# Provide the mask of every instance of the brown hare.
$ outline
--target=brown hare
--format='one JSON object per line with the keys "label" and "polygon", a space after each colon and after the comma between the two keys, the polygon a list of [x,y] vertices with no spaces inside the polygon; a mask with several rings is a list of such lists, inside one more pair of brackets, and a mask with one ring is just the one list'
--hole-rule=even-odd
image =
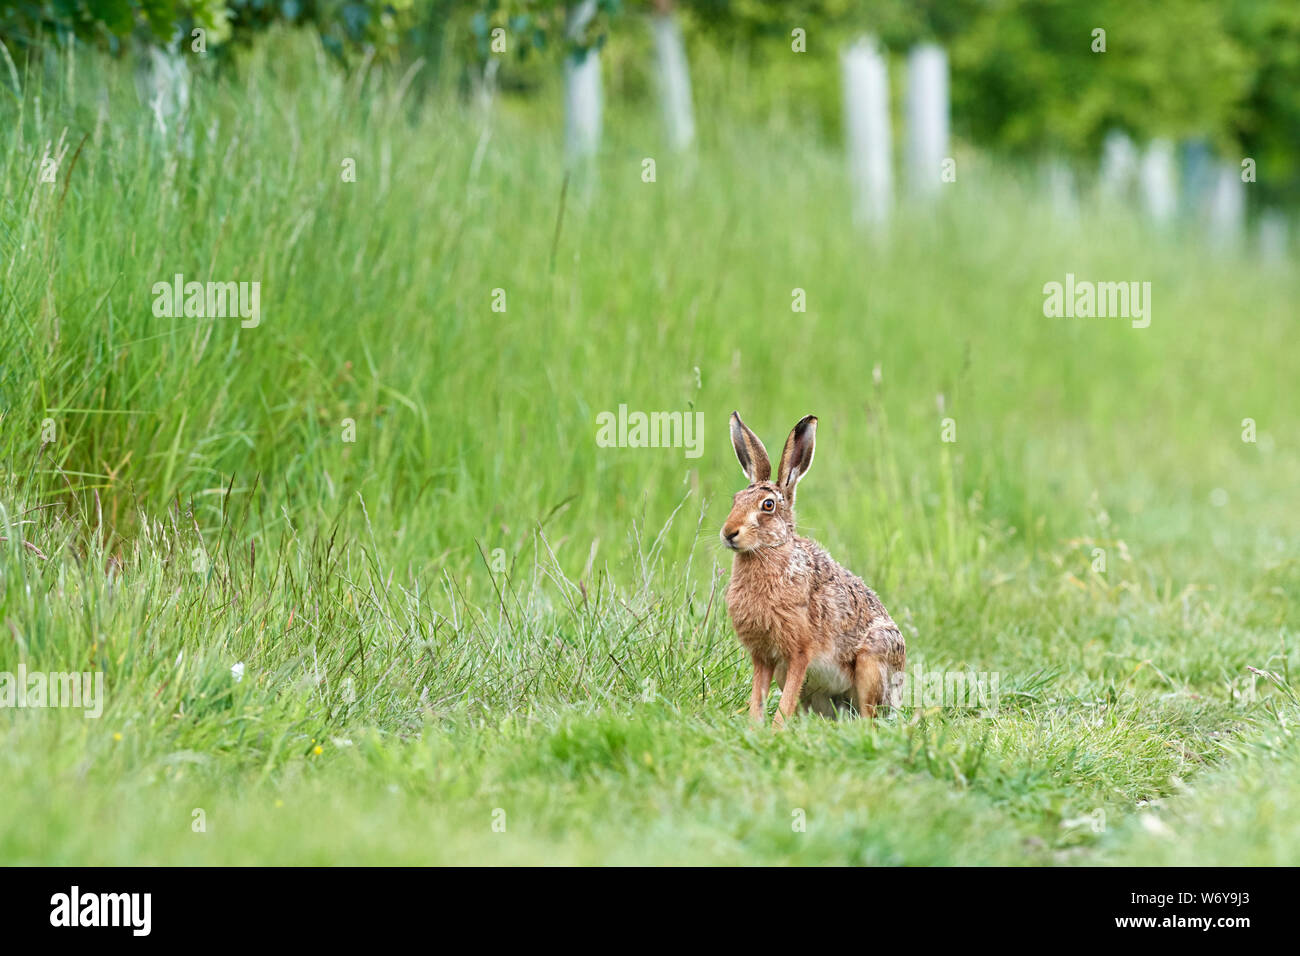
{"label": "brown hare", "polygon": [[801,701],[806,709],[829,716],[852,700],[860,714],[874,718],[878,705],[897,706],[905,661],[905,640],[875,593],[863,581],[839,565],[815,541],[796,535],[794,509],[796,486],[812,465],[817,418],[809,414],[797,423],[787,439],[773,483],[768,455],[761,442],[734,411],[730,421],[732,443],[749,485],[734,496],[733,507],[721,531],[722,543],[736,553],[725,601],[738,639],[751,655],[754,671],[749,715],[756,721],[763,721],[765,700],[773,678],[783,687],[774,725],[781,727]]}

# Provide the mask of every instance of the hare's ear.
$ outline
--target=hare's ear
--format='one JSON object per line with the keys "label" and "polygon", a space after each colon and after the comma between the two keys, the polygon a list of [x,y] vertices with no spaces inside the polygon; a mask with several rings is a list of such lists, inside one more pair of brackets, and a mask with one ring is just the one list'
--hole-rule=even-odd
{"label": "hare's ear", "polygon": [[779,465],[777,484],[793,507],[797,482],[808,472],[813,460],[817,417],[809,415],[799,421],[790,434],[785,444]]}
{"label": "hare's ear", "polygon": [[771,472],[770,461],[764,446],[757,436],[741,420],[738,413],[733,411],[730,420],[730,429],[732,441],[737,457],[746,476],[752,483],[769,479]]}

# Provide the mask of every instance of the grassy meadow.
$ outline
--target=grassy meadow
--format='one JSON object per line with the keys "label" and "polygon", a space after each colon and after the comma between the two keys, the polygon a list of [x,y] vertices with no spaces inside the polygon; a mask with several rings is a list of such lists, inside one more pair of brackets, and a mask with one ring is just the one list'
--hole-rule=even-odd
{"label": "grassy meadow", "polygon": [[[491,116],[378,69],[343,75],[306,41],[276,34],[229,75],[194,83],[186,128],[159,134],[124,63],[54,55],[3,81],[0,121],[0,671],[103,671],[104,714],[33,708],[0,710],[0,861],[9,864],[475,863],[1218,864],[1300,862],[1300,658],[1300,525],[1295,271],[1208,249],[1190,229],[1153,233],[1127,210],[1084,201],[1074,216],[1044,203],[1032,170],[959,151],[957,178],[933,205],[901,199],[887,237],[854,229],[839,139],[788,103],[757,119],[726,106],[741,84],[724,58],[695,64],[701,143],[689,157],[667,150],[652,100],[610,95],[605,149],[591,173],[565,183],[558,97],[499,102]],[[996,712],[914,706],[872,723],[802,717],[782,734],[748,724],[749,669],[721,604],[730,564],[716,533],[742,480],[726,431],[735,408],[774,451],[801,415],[819,415],[818,457],[799,494],[801,527],[874,587],[906,634],[910,668],[997,672],[1002,694]],[[1078,278],[1152,283],[1151,320],[1044,318],[1043,284]],[[188,280],[261,281],[261,320],[155,316],[153,286],[180,273]],[[619,408],[703,413],[703,451],[597,446],[596,416]],[[54,183],[40,176],[45,153],[58,158]]]}

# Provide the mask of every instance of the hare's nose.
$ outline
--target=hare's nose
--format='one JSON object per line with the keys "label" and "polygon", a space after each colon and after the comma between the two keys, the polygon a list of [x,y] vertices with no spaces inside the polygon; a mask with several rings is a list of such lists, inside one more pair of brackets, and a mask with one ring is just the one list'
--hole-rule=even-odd
{"label": "hare's nose", "polygon": [[729,530],[724,528],[723,533],[724,538],[728,544],[734,543],[735,538],[739,535],[741,529]]}

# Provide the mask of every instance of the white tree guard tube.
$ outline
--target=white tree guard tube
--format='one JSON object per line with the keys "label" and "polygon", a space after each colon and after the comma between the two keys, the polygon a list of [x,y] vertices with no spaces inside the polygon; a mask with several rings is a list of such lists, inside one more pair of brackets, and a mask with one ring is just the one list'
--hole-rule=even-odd
{"label": "white tree guard tube", "polygon": [[1209,198],[1208,222],[1210,243],[1216,248],[1225,249],[1237,246],[1241,239],[1244,224],[1246,197],[1240,168],[1230,163],[1223,163],[1217,167]]}
{"label": "white tree guard tube", "polygon": [[[598,150],[601,138],[603,96],[598,52],[594,49],[570,52],[564,63],[565,131],[566,153],[571,162],[593,156]],[[597,11],[596,0],[584,0],[569,9],[566,33],[571,42],[579,39]]]}
{"label": "white tree guard tube", "polygon": [[671,12],[665,10],[652,15],[650,23],[656,54],[658,79],[664,119],[670,146],[676,150],[685,150],[694,142],[695,129],[689,68],[679,23]]}
{"label": "white tree guard tube", "polygon": [[1172,219],[1177,210],[1177,199],[1174,150],[1171,141],[1157,138],[1149,144],[1143,154],[1139,171],[1139,179],[1144,206],[1149,217],[1160,225]]}
{"label": "white tree guard tube", "polygon": [[908,120],[908,156],[910,179],[913,190],[920,195],[935,195],[941,184],[942,165],[949,151],[949,76],[947,56],[943,48],[933,44],[923,44],[915,47],[909,52],[908,63],[907,114]]}
{"label": "white tree guard tube", "polygon": [[879,228],[888,221],[892,204],[892,143],[890,126],[888,75],[886,63],[875,38],[863,37],[842,53],[846,143],[855,217],[859,223]]}

